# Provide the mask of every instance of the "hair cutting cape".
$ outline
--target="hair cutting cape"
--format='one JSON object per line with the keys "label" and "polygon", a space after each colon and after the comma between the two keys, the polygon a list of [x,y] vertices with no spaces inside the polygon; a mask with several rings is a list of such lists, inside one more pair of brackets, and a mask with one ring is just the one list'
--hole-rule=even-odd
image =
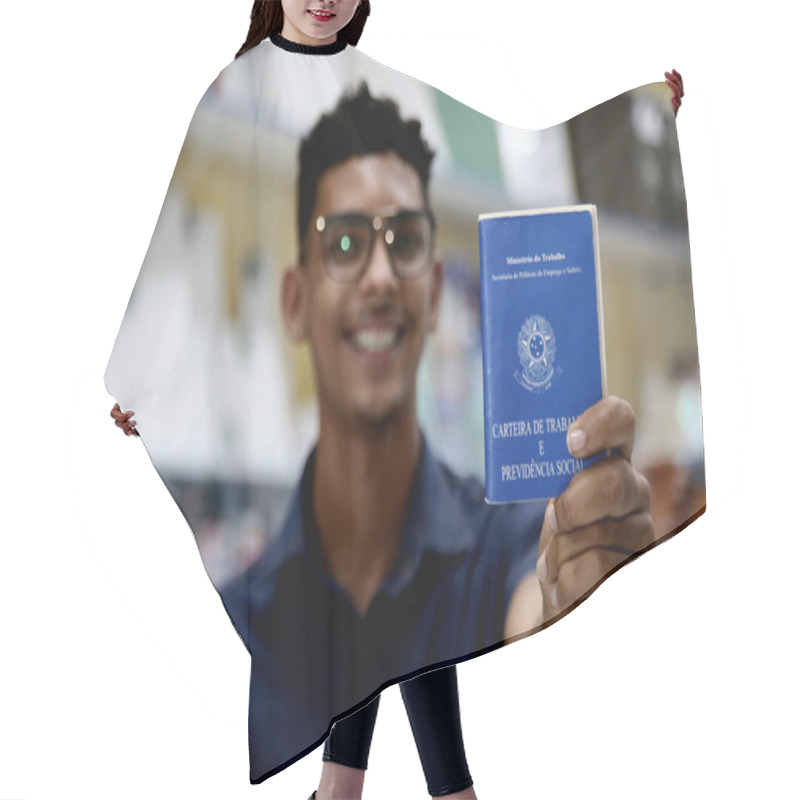
{"label": "hair cutting cape", "polygon": [[[630,91],[557,126],[537,131],[515,129],[490,119],[437,90],[381,65],[344,43],[317,49],[297,47],[273,36],[224,68],[196,109],[105,374],[106,387],[125,410],[134,409],[142,442],[194,534],[206,569],[252,659],[249,722],[251,782],[261,782],[321,744],[333,723],[370,701],[384,687],[429,669],[468,659],[502,645],[509,601],[521,580],[535,571],[545,501],[490,506],[485,500],[478,214],[588,203],[598,208],[608,392],[628,399],[636,413],[635,467],[650,479],[657,538],[677,532],[705,509],[705,496],[699,379],[685,199],[670,91],[661,82]],[[373,97],[394,100],[403,119],[419,119],[422,136],[434,152],[429,197],[444,277],[438,327],[429,335],[416,373],[416,402],[423,445],[393,566],[365,613],[358,613],[348,594],[331,575],[311,497],[319,423],[320,367],[309,343],[293,344],[283,324],[280,301],[282,272],[298,262],[298,157],[301,142],[338,103],[364,83]],[[326,345],[348,349],[353,343],[332,327]],[[368,140],[370,131],[354,126],[351,136]]]}

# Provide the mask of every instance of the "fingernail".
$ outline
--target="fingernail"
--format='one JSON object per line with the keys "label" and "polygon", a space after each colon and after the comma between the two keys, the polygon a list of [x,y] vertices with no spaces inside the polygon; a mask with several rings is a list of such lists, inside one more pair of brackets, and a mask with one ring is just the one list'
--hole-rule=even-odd
{"label": "fingernail", "polygon": [[553,609],[556,609],[558,606],[558,601],[557,588],[555,585],[550,588],[550,604]]}
{"label": "fingernail", "polygon": [[547,577],[546,559],[546,555],[543,553],[539,558],[537,562],[536,568],[537,574],[541,582],[545,582]]}
{"label": "fingernail", "polygon": [[582,451],[586,443],[586,437],[585,432],[581,429],[575,429],[568,434],[568,447],[573,456]]}
{"label": "fingernail", "polygon": [[546,520],[548,527],[554,532],[558,531],[556,513],[555,511],[554,502],[549,502],[546,513]]}

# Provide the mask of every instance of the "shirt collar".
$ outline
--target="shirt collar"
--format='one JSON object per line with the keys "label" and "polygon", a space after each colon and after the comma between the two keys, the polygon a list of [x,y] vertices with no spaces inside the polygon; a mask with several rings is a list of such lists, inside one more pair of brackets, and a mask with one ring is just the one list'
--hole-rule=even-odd
{"label": "shirt collar", "polygon": [[[436,460],[427,443],[425,436],[421,431],[421,456],[412,487],[409,513],[394,564],[380,589],[394,597],[406,587],[417,573],[425,551],[452,556],[468,551],[474,543],[474,533],[461,504],[457,502],[453,474]],[[324,572],[325,568],[324,555],[311,499],[316,445],[306,460],[301,479],[294,489],[285,523],[278,537],[268,545],[263,566],[266,574],[277,572],[281,566],[293,556],[304,554]]]}

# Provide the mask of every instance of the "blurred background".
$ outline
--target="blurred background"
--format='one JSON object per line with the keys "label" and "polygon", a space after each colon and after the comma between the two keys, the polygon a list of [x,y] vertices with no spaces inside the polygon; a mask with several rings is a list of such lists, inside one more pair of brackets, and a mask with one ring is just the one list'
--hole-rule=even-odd
{"label": "blurred background", "polygon": [[[334,103],[331,88],[315,86],[313,75],[299,75],[292,87],[274,81],[281,73],[258,66],[264,47],[221,73],[200,101],[185,141],[106,376],[108,390],[135,410],[152,460],[194,532],[211,579],[219,587],[252,562],[279,531],[291,492],[318,433],[313,371],[308,347],[294,347],[284,335],[278,302],[281,272],[297,258],[296,166],[299,141]],[[430,338],[420,369],[418,387],[421,424],[436,453],[456,471],[483,479],[483,405],[477,217],[486,212],[586,203],[598,206],[608,392],[628,399],[637,414],[635,462],[653,487],[653,516],[659,537],[679,528],[706,504],[697,346],[684,189],[670,91],[660,82],[623,94],[563,124],[534,132],[501,125],[438,91],[359,56],[330,76],[338,91],[366,79],[373,93],[394,98],[404,116],[421,119],[424,136],[436,151],[430,201],[437,220],[437,245],[444,257],[446,284],[438,332]],[[252,82],[251,68],[267,76],[262,85]]]}

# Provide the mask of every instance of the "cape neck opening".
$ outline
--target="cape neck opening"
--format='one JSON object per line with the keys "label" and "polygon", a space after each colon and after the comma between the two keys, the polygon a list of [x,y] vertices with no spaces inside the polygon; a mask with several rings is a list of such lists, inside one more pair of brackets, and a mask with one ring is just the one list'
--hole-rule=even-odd
{"label": "cape neck opening", "polygon": [[310,45],[298,44],[283,37],[279,32],[270,36],[270,41],[279,48],[286,50],[290,52],[311,55],[332,55],[343,51],[347,46],[347,41],[344,39],[338,39],[334,42],[326,45]]}

